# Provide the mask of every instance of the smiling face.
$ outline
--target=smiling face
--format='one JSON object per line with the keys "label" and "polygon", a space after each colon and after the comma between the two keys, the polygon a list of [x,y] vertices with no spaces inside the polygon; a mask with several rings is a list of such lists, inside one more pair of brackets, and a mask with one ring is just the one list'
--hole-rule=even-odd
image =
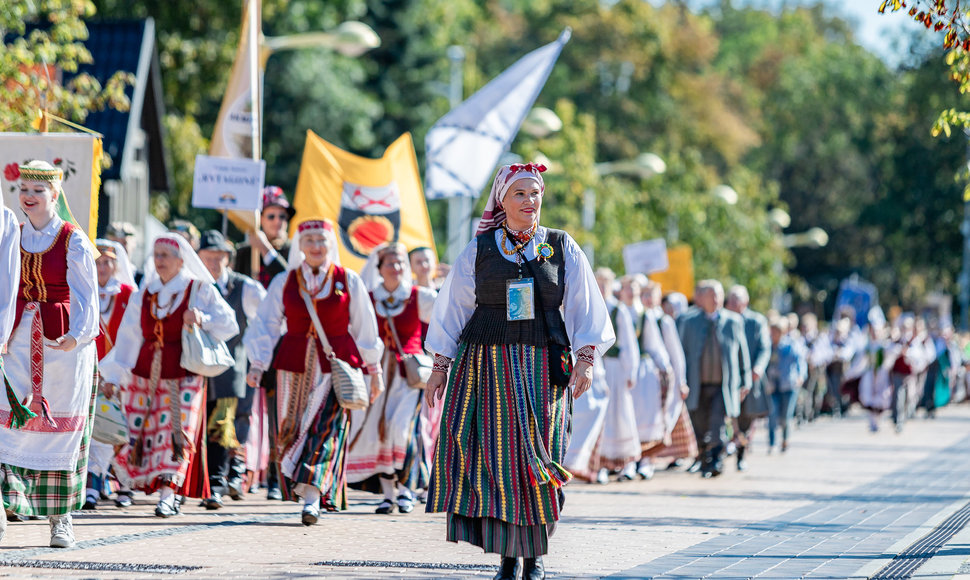
{"label": "smiling face", "polygon": [[106,286],[116,271],[117,266],[117,262],[115,258],[110,257],[105,254],[103,254],[97,258],[96,263],[98,282],[101,287]]}
{"label": "smiling face", "polygon": [[153,251],[153,255],[156,272],[163,283],[166,283],[176,276],[183,266],[183,261],[178,255],[175,249],[167,247],[161,244],[156,244]]}
{"label": "smiling face", "polygon": [[312,268],[319,268],[325,266],[329,266],[329,254],[331,241],[329,237],[318,231],[311,231],[309,232],[300,234],[300,249],[303,253],[306,264]]}
{"label": "smiling face", "polygon": [[542,200],[542,192],[538,183],[535,179],[523,178],[517,180],[512,184],[504,198],[502,204],[505,210],[509,228],[513,230],[519,231],[528,229],[534,225],[538,219]]}
{"label": "smiling face", "polygon": [[282,207],[273,205],[264,208],[261,214],[261,228],[269,240],[273,240],[287,236],[287,228],[289,217],[288,212]]}
{"label": "smiling face", "polygon": [[22,180],[20,185],[19,198],[20,206],[32,223],[37,223],[53,217],[55,213],[56,207],[54,203],[57,197],[57,192],[49,182],[41,181]]}

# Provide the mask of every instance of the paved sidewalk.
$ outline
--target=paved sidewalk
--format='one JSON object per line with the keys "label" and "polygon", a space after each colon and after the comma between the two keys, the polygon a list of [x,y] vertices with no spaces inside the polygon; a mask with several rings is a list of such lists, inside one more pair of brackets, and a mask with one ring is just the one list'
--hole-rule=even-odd
{"label": "paved sidewalk", "polygon": [[[683,472],[659,472],[652,481],[568,486],[566,508],[546,561],[549,578],[607,577],[620,578],[860,578],[872,575],[970,501],[970,406],[944,409],[937,420],[912,420],[900,436],[887,429],[871,435],[861,413],[838,422],[824,420],[794,432],[790,450],[784,455],[765,456],[763,437],[757,436],[748,472],[736,473],[730,461],[725,475],[709,481]],[[256,494],[211,513],[190,503],[182,516],[166,520],[153,517],[153,499],[141,496],[133,508],[119,511],[107,502],[97,511],[75,515],[78,546],[70,550],[49,549],[47,522],[11,523],[0,547],[0,576],[132,578],[168,576],[183,578],[248,577],[406,578],[453,577],[491,578],[498,559],[468,546],[444,542],[444,518],[441,514],[374,515],[378,497],[353,491],[349,512],[324,515],[319,525],[307,528],[299,523],[298,505],[270,502]],[[970,574],[970,532],[963,528],[916,574],[916,578],[948,578],[962,570]]]}

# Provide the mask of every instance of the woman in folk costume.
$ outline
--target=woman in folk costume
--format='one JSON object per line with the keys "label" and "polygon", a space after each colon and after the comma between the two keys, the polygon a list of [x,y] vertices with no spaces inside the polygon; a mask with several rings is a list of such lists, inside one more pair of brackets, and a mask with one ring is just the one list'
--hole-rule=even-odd
{"label": "woman in folk costume", "polygon": [[[449,435],[438,440],[427,507],[427,512],[447,512],[447,540],[468,542],[502,556],[499,578],[515,578],[519,557],[524,558],[523,578],[544,578],[542,559],[562,506],[562,487],[572,476],[561,466],[569,441],[571,403],[591,386],[595,355],[604,353],[615,339],[609,315],[583,251],[567,233],[539,226],[544,166],[531,164],[504,166],[497,172],[476,237],[461,252],[436,300],[425,346],[436,354],[435,369],[425,391],[428,405],[439,405],[447,383],[441,430]],[[569,346],[575,347],[578,361],[572,367]]]}
{"label": "woman in folk costume", "polygon": [[[0,284],[0,374],[4,374],[4,383],[6,388],[6,380],[3,368],[3,356],[7,351],[7,343],[15,322],[17,299],[20,280],[20,230],[14,213],[4,205],[0,195],[0,271],[5,272],[6,276]],[[5,510],[0,509],[0,541],[4,536],[7,523]]]}
{"label": "woman in folk costume", "polygon": [[[98,360],[102,360],[114,346],[125,310],[132,295],[137,290],[128,256],[121,244],[105,239],[98,239],[94,242],[100,254],[96,261],[100,310],[99,322],[100,332],[96,340]],[[104,487],[104,478],[108,472],[115,454],[114,446],[93,440],[90,444],[86,499],[82,509],[89,510],[95,509]],[[132,503],[131,492],[124,487],[119,491],[115,502],[118,507],[129,507]]]}
{"label": "woman in folk costume", "polygon": [[278,452],[280,472],[292,485],[292,491],[283,485],[286,497],[292,492],[303,499],[302,521],[305,526],[318,522],[321,505],[330,512],[346,508],[346,452],[349,432],[350,412],[339,405],[331,380],[331,366],[316,331],[316,321],[307,309],[307,301],[312,301],[317,317],[335,356],[354,367],[364,369],[371,377],[371,399],[376,398],[383,386],[380,361],[384,348],[379,336],[373,307],[366,288],[358,275],[340,266],[333,222],[313,218],[299,225],[288,263],[291,270],[274,278],[258,311],[258,316],[248,328],[243,340],[252,366],[247,379],[250,386],[257,387],[265,371],[273,367],[277,371]]}
{"label": "woman in folk costume", "polygon": [[[659,316],[653,300],[653,293],[649,286],[640,296],[644,303],[642,319],[639,325],[641,329],[640,342],[640,359],[637,382],[633,392],[634,405],[642,451],[647,451],[670,440],[669,435],[674,425],[673,421],[668,421],[666,412],[672,399],[677,396],[676,389],[672,387],[675,379],[670,355],[662,333],[662,310]],[[647,480],[653,476],[653,468],[648,456],[638,464],[638,474]]]}
{"label": "woman in folk costume", "polygon": [[634,296],[639,299],[639,284],[630,276],[621,280],[620,300],[609,306],[610,314],[617,340],[603,357],[606,382],[610,390],[605,419],[598,443],[598,457],[593,461],[599,465],[597,483],[607,483],[610,471],[620,471],[620,480],[630,481],[635,477],[636,461],[640,458],[641,450],[632,392],[638,375],[640,355],[638,343],[639,332],[635,322],[640,318],[636,309],[628,306]]}
{"label": "woman in folk costume", "polygon": [[70,513],[81,508],[86,477],[88,446],[92,426],[96,348],[93,342],[98,333],[97,280],[92,246],[81,229],[57,216],[58,203],[63,203],[62,171],[43,161],[33,161],[20,168],[19,203],[28,220],[21,227],[19,287],[13,329],[4,358],[4,370],[8,381],[6,401],[0,398],[0,480],[6,510],[19,516],[49,516],[52,547],[69,547],[75,544]]}
{"label": "woman in folk costume", "polygon": [[661,393],[662,412],[661,421],[655,424],[659,435],[659,423],[663,425],[662,439],[658,442],[651,442],[645,450],[637,468],[638,473],[645,479],[649,479],[654,472],[653,459],[666,458],[673,459],[676,465],[677,460],[696,457],[698,451],[696,437],[684,402],[689,394],[686,377],[686,359],[674,318],[662,309],[662,289],[658,282],[648,281],[641,296],[644,310],[650,310],[657,322],[665,350],[668,355],[671,366],[670,380]]}
{"label": "woman in folk costume", "polygon": [[[586,395],[574,401],[571,416],[569,444],[563,459],[563,465],[575,478],[590,482],[596,481],[600,472],[598,466],[598,448],[610,399],[610,388],[606,378],[605,364],[601,355],[597,353],[594,357],[593,373],[591,385]],[[616,307],[617,300],[614,294],[615,273],[610,269],[603,266],[595,270],[594,276],[600,293],[609,311]],[[608,484],[608,471],[599,482]]]}
{"label": "woman in folk costume", "polygon": [[110,397],[116,387],[121,386],[122,408],[127,418],[131,443],[123,448],[116,460],[122,482],[147,493],[159,491],[160,497],[154,514],[159,517],[170,517],[181,512],[175,494],[204,499],[209,492],[205,477],[205,377],[193,374],[181,366],[183,325],[198,325],[215,340],[225,341],[239,333],[235,315],[216,289],[213,279],[185,238],[178,234],[168,233],[157,237],[153,244],[153,259],[148,261],[142,288],[132,296],[122,321],[114,347],[102,363],[105,395]]}
{"label": "woman in folk costume", "polygon": [[399,512],[408,514],[413,510],[414,490],[427,487],[430,458],[425,456],[421,413],[422,389],[408,386],[402,355],[424,354],[422,343],[422,322],[429,322],[436,294],[433,290],[412,284],[406,249],[402,244],[396,243],[379,247],[372,252],[361,273],[365,286],[371,289],[380,336],[384,344],[384,356],[381,367],[385,370],[385,388],[369,408],[352,412],[346,472],[348,483],[371,483],[362,487],[384,493],[384,499],[375,511],[379,514],[390,514],[396,505]]}

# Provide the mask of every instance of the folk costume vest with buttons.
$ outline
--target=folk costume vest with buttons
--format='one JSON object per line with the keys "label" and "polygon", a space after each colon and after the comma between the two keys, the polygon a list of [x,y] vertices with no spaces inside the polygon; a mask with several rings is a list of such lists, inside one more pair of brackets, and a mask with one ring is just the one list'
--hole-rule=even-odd
{"label": "folk costume vest with buttons", "polygon": [[242,343],[242,338],[246,330],[248,321],[243,308],[243,295],[246,277],[233,271],[229,271],[226,286],[226,293],[222,296],[234,312],[240,333],[225,342],[235,359],[236,365],[210,380],[209,399],[232,397],[242,398],[246,396],[246,370],[247,360]]}
{"label": "folk costume vest with buttons", "polygon": [[[402,311],[393,317],[393,322],[405,354],[423,354],[422,339],[422,324],[419,317],[418,300],[418,289],[415,285],[411,290],[410,296]],[[380,311],[375,308],[379,332],[387,350],[394,352],[398,364],[399,372],[402,377],[406,376],[404,366],[389,324],[386,318],[380,315]],[[370,298],[374,301],[373,292]]]}
{"label": "folk costume vest with buttons", "polygon": [[145,378],[150,378],[153,353],[156,348],[162,348],[161,379],[179,379],[190,375],[181,365],[182,341],[181,335],[184,314],[187,310],[191,286],[200,282],[191,280],[181,296],[171,298],[180,300],[178,307],[162,319],[157,319],[154,315],[152,306],[158,295],[144,292],[141,313],[141,325],[143,341],[136,364],[132,371],[134,375]]}
{"label": "folk costume vest with buttons", "polygon": [[[460,340],[465,343],[489,345],[510,344],[521,344],[544,347],[551,343],[569,347],[569,342],[560,310],[563,301],[565,286],[565,275],[563,242],[565,233],[560,230],[548,229],[546,242],[554,248],[553,257],[540,261],[531,259],[530,264],[536,278],[534,291],[541,296],[544,312],[539,310],[539,300],[535,302],[536,319],[521,321],[508,321],[506,299],[507,281],[519,278],[520,267],[516,262],[507,260],[495,240],[495,228],[480,234],[477,238],[476,267],[476,309],[463,331]],[[524,263],[521,267],[522,278],[533,277],[529,269]],[[545,316],[546,324],[542,324],[538,316]]]}
{"label": "folk costume vest with buttons", "polygon": [[17,297],[15,323],[14,330],[18,326],[27,304],[33,302],[38,303],[43,326],[43,333],[46,338],[54,340],[68,333],[70,326],[70,290],[67,282],[68,248],[71,233],[77,228],[72,224],[64,222],[50,247],[44,251],[35,253],[25,251],[21,246],[21,277]]}
{"label": "folk costume vest with buttons", "polygon": [[[321,342],[315,338],[315,330],[300,291],[300,286],[297,276],[300,269],[296,268],[289,273],[283,289],[282,301],[287,330],[286,334],[281,337],[274,363],[274,369],[298,373],[306,372],[305,364],[309,337],[313,336],[321,369],[324,374],[331,372],[331,364],[324,354]],[[347,289],[346,272],[342,267],[334,265],[330,295],[313,300],[321,324],[336,357],[356,368],[363,368],[364,364],[353,338],[349,333],[350,317],[350,296]]]}
{"label": "folk costume vest with buttons", "polygon": [[135,290],[133,286],[122,284],[119,293],[109,298],[113,303],[110,310],[110,314],[106,323],[102,318],[100,321],[100,334],[96,337],[96,342],[99,362],[112,349],[116,339],[124,313],[131,297]]}

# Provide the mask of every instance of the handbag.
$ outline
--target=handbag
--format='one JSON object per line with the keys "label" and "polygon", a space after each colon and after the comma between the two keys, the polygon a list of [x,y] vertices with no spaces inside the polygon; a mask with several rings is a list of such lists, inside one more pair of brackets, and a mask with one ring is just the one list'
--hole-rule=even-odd
{"label": "handbag", "polygon": [[[573,365],[570,345],[561,345],[557,343],[548,343],[547,348],[547,353],[549,364],[549,381],[551,385],[564,388],[568,387]],[[548,322],[546,318],[546,314],[540,292],[536,290],[535,297],[543,326],[548,336]],[[530,263],[520,247],[518,252],[530,275],[533,279],[537,279]]]}
{"label": "handbag", "polygon": [[392,316],[388,315],[386,319],[390,327],[392,336],[405,368],[405,378],[408,386],[418,389],[424,389],[427,383],[430,379],[433,368],[433,359],[425,353],[409,354],[404,353]]}
{"label": "handbag", "polygon": [[[182,327],[182,350],[180,365],[190,373],[206,377],[216,377],[235,365],[235,360],[224,341],[214,340],[210,334],[195,323],[194,325]],[[197,289],[199,284],[193,281],[189,301],[190,306],[194,303]]]}
{"label": "handbag", "polygon": [[300,292],[326,356],[331,364],[331,380],[338,403],[342,408],[350,410],[359,410],[367,408],[370,402],[369,392],[365,383],[363,374],[361,370],[352,366],[335,355],[321,324],[309,294],[301,288]]}
{"label": "handbag", "polygon": [[129,434],[127,422],[120,405],[116,400],[107,398],[99,392],[96,399],[94,420],[91,437],[96,441],[113,446],[129,443]]}

